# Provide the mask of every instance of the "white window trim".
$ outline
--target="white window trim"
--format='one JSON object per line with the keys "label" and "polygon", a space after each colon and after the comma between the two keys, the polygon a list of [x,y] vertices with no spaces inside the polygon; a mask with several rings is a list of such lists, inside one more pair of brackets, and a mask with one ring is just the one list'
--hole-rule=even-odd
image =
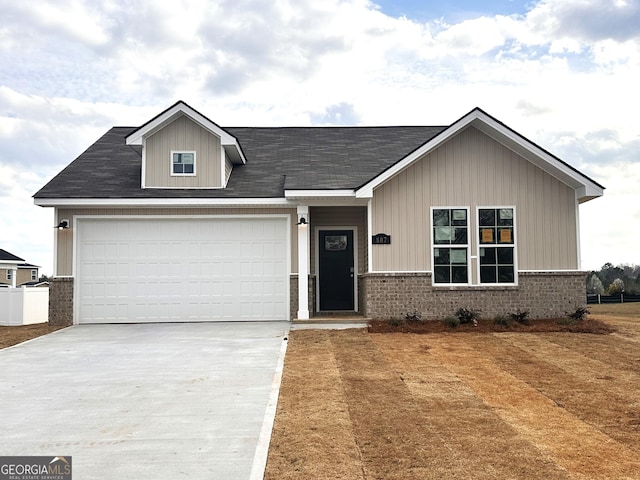
{"label": "white window trim", "polygon": [[[432,276],[431,281],[432,287],[438,288],[441,287],[465,287],[472,286],[472,268],[471,261],[472,259],[470,255],[471,251],[471,241],[473,231],[471,225],[470,210],[470,206],[430,206],[430,218],[429,223],[430,227],[431,247],[431,266]],[[467,213],[467,243],[463,245],[439,244],[435,244],[435,240],[433,220],[433,210],[465,210]],[[435,248],[466,248],[467,254],[467,283],[435,283]]]}
{"label": "white window trim", "polygon": [[38,279],[37,270],[33,269],[31,271],[31,281],[37,281]]}
{"label": "white window trim", "polygon": [[[196,176],[197,170],[197,159],[195,150],[171,150],[170,155],[170,160],[169,164],[170,172],[170,176],[175,177],[192,177]],[[193,163],[194,169],[193,173],[174,173],[173,168],[173,158],[174,154],[193,154]]]}
{"label": "white window trim", "polygon": [[12,280],[12,274],[13,270],[10,268],[9,267],[6,271],[6,280]]}
{"label": "white window trim", "polygon": [[[506,287],[518,285],[518,260],[517,237],[518,232],[517,223],[517,211],[515,205],[490,205],[486,206],[476,206],[475,224],[476,250],[476,277],[474,285],[483,286],[481,287],[494,286],[499,287],[504,286]],[[500,244],[480,244],[479,231],[480,227],[479,222],[479,209],[513,209],[513,243],[503,245],[513,247],[514,261],[514,283],[482,283],[480,275],[480,249],[484,247],[500,247]]]}

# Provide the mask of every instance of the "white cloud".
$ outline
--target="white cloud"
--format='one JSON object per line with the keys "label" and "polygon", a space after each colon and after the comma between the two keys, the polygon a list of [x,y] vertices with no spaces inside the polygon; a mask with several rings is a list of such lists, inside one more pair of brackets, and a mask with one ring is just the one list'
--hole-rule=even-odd
{"label": "white cloud", "polygon": [[[6,23],[5,30],[14,33],[22,32],[21,36],[15,36],[9,45],[3,43],[5,48],[19,46],[30,50],[30,46],[38,42],[38,37],[57,38],[61,41],[77,41],[90,46],[98,46],[107,42],[108,34],[100,23],[101,12],[94,8],[95,4],[74,0],[58,0],[54,2],[49,1],[35,2],[14,2],[4,1],[0,3]],[[6,38],[11,39],[12,37],[7,34]]]}
{"label": "white cloud", "polygon": [[455,25],[448,26],[435,36],[441,55],[481,55],[503,46],[508,38],[512,38],[515,33],[514,29],[517,25],[517,21],[508,17],[499,16],[492,18],[482,17],[471,20],[467,20]]}
{"label": "white cloud", "polygon": [[588,202],[580,207],[583,268],[597,270],[608,261],[615,265],[626,263],[640,265],[640,250],[638,250],[638,238],[640,222],[640,203],[638,199],[638,185],[640,185],[640,162],[634,164],[621,162],[611,165],[590,167],[594,176],[607,187],[604,197]]}
{"label": "white cloud", "polygon": [[314,125],[343,125],[347,126],[352,125],[357,125],[359,122],[359,116],[352,105],[345,102],[342,102],[338,104],[327,106],[321,113],[311,112],[310,115],[311,120]]}
{"label": "white cloud", "polygon": [[[114,0],[95,2],[76,0],[17,2],[0,1],[5,21],[0,28],[0,166],[12,168],[11,179],[34,189],[13,191],[10,202],[25,194],[29,197],[42,185],[22,177],[20,166],[36,173],[43,182],[114,125],[138,125],[181,98],[222,125],[297,125],[356,122],[363,124],[448,124],[478,105],[535,142],[585,171],[608,188],[604,198],[583,205],[583,225],[588,229],[592,210],[614,209],[615,202],[628,202],[635,193],[616,193],[633,175],[627,171],[638,164],[638,132],[635,113],[640,107],[636,84],[640,74],[639,0],[546,0],[534,2],[524,15],[486,15],[453,24],[388,17],[367,0],[196,0],[173,2]],[[23,202],[18,218],[12,209],[0,210],[0,223],[39,223]],[[591,255],[590,240],[583,242],[585,260]]]}
{"label": "white cloud", "polygon": [[24,259],[28,262],[42,267],[41,274],[53,274],[52,246],[53,242],[53,214],[50,210],[34,207],[31,196],[44,183],[45,178],[35,173],[22,171],[11,166],[0,164],[0,213],[0,247]]}
{"label": "white cloud", "polygon": [[86,103],[72,98],[46,97],[27,95],[0,85],[0,164],[20,165],[26,168],[37,167],[46,174],[53,173],[72,160],[83,151],[112,125],[121,124],[123,119],[136,125],[147,119],[152,110],[107,103]]}
{"label": "white cloud", "polygon": [[538,30],[545,35],[554,37],[558,41],[563,41],[573,45],[577,42],[593,42],[608,39],[623,41],[633,38],[640,38],[638,27],[640,23],[640,5],[637,0],[622,1],[602,0],[592,0],[588,2],[581,0],[543,0],[526,16],[532,28]]}

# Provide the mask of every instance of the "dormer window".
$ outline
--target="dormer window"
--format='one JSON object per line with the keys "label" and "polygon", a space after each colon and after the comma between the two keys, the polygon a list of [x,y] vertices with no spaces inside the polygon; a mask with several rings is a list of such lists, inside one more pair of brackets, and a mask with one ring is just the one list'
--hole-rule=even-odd
{"label": "dormer window", "polygon": [[196,155],[196,151],[172,151],[171,154],[172,159],[171,172],[171,176],[195,176]]}

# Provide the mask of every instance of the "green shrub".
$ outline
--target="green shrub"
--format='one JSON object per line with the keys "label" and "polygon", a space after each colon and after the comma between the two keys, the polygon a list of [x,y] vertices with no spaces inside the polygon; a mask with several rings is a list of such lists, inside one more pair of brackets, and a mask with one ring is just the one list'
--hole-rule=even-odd
{"label": "green shrub", "polygon": [[479,317],[480,312],[478,312],[472,309],[466,308],[459,308],[455,313],[455,315],[461,324],[470,323],[477,325],[477,321]]}
{"label": "green shrub", "polygon": [[576,307],[574,311],[572,312],[566,312],[566,315],[569,320],[576,322],[584,320],[588,316],[589,312],[589,308],[581,306],[582,307]]}
{"label": "green shrub", "polygon": [[416,310],[413,310],[415,311],[404,313],[404,318],[407,322],[412,323],[420,323],[423,321],[422,316],[423,315]]}
{"label": "green shrub", "polygon": [[393,317],[388,320],[389,324],[394,327],[398,327],[404,324],[405,323],[404,319]]}
{"label": "green shrub", "polygon": [[444,324],[453,329],[458,327],[459,326],[461,322],[460,321],[457,317],[451,316],[447,316],[443,321]]}
{"label": "green shrub", "polygon": [[510,326],[511,320],[510,316],[504,315],[499,315],[501,314],[494,316],[494,323],[501,326],[508,327]]}
{"label": "green shrub", "polygon": [[509,313],[509,317],[514,321],[518,322],[519,323],[526,323],[529,315],[529,311],[527,310],[521,311],[519,308],[515,311],[517,312]]}

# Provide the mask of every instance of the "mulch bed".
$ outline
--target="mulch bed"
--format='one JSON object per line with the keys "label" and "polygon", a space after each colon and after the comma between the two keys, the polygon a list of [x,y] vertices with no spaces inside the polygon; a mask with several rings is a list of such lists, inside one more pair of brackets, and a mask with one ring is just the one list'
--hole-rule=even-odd
{"label": "mulch bed", "polygon": [[369,333],[413,333],[422,334],[450,332],[455,333],[484,333],[507,332],[521,332],[525,333],[540,332],[564,332],[598,334],[609,334],[617,331],[614,327],[596,319],[589,318],[579,321],[569,321],[565,319],[534,319],[523,322],[511,321],[507,326],[497,323],[493,320],[478,320],[476,327],[471,323],[462,324],[453,328],[443,321],[433,320],[421,321],[393,320],[373,320],[369,322],[368,329]]}

